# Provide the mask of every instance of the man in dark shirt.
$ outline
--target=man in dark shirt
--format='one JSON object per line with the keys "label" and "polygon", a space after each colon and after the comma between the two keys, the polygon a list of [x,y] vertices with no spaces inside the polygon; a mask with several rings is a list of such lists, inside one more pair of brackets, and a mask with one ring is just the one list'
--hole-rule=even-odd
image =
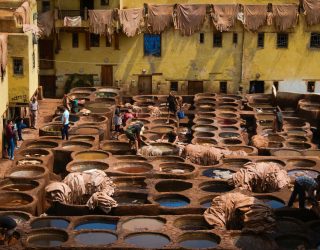
{"label": "man in dark shirt", "polygon": [[134,144],[136,150],[137,152],[141,144],[142,140],[140,135],[141,133],[144,129],[144,124],[141,122],[139,122],[129,126],[125,131],[125,133],[129,141],[131,148]]}
{"label": "man in dark shirt", "polygon": [[173,143],[173,144],[177,142],[178,140],[178,136],[175,130],[171,130],[173,131],[170,131],[166,134],[162,136],[162,141],[166,135],[168,139],[168,142]]}
{"label": "man in dark shirt", "polygon": [[[288,203],[288,207],[292,207],[293,203],[295,200],[297,195],[299,195],[299,208],[301,209],[305,208],[305,200],[308,199],[312,202],[313,205],[316,205],[317,203],[315,192],[315,191],[319,192],[320,184],[320,175],[318,175],[316,179],[306,176],[300,176],[295,179],[294,188],[289,201]],[[308,197],[306,197],[306,192],[308,195]]]}
{"label": "man in dark shirt", "polygon": [[178,103],[177,99],[173,92],[171,91],[169,94],[168,98],[167,96],[168,112],[168,119],[167,123],[169,123],[170,113],[170,112],[176,115]]}

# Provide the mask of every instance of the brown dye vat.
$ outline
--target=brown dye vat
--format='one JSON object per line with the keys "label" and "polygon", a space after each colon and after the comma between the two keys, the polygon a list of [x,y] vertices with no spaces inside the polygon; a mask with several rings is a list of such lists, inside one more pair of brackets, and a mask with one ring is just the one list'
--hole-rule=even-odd
{"label": "brown dye vat", "polygon": [[239,130],[239,128],[235,126],[220,126],[220,130],[224,131],[233,132],[238,132]]}
{"label": "brown dye vat", "polygon": [[39,187],[39,182],[31,180],[25,180],[9,179],[5,179],[1,181],[0,182],[0,190],[8,191],[12,191],[23,192],[30,191],[38,187]]}
{"label": "brown dye vat", "polygon": [[21,192],[2,191],[0,197],[0,210],[16,210],[28,212],[34,214],[36,206],[37,200],[34,199],[34,197],[28,194]]}
{"label": "brown dye vat", "polygon": [[57,136],[61,135],[61,133],[62,125],[57,123],[53,124],[46,125],[44,126],[39,129],[39,136]]}
{"label": "brown dye vat", "polygon": [[134,95],[132,99],[136,102],[154,102],[159,100],[159,97],[154,95],[136,95],[135,97]]}
{"label": "brown dye vat", "polygon": [[144,157],[136,155],[119,155],[117,156],[113,156],[117,159],[115,160],[124,161],[146,161],[148,160]]}
{"label": "brown dye vat", "polygon": [[22,225],[24,223],[28,222],[30,220],[31,216],[31,214],[25,212],[19,211],[0,211],[0,216],[8,216],[15,220],[18,225]]}
{"label": "brown dye vat", "polygon": [[257,149],[253,147],[247,146],[229,146],[228,144],[227,148],[228,150],[233,151],[243,151],[249,155],[257,155],[258,153]]}
{"label": "brown dye vat", "polygon": [[158,231],[164,228],[166,221],[166,220],[160,217],[138,217],[136,218],[130,219],[123,222],[121,227],[123,230],[130,231]]}
{"label": "brown dye vat", "polygon": [[51,154],[50,151],[43,149],[27,149],[20,151],[18,154],[24,157],[36,158],[40,158],[45,157]]}
{"label": "brown dye vat", "polygon": [[304,156],[315,156],[320,157],[320,150],[308,150],[301,152]]}
{"label": "brown dye vat", "polygon": [[239,106],[237,103],[227,102],[219,102],[218,105],[218,109],[231,108],[235,108]]}
{"label": "brown dye vat", "polygon": [[152,165],[146,162],[138,161],[137,162],[131,161],[124,161],[122,162],[117,162],[113,164],[112,165],[112,170],[114,170],[120,172],[124,174],[144,174],[149,172],[153,170],[153,169]]}
{"label": "brown dye vat", "polygon": [[215,135],[214,133],[208,132],[195,132],[193,135],[194,138],[197,138],[208,137],[206,138],[210,137],[214,137]]}
{"label": "brown dye vat", "polygon": [[188,249],[213,249],[217,247],[221,241],[219,236],[215,235],[217,234],[202,232],[188,232],[179,236],[178,240],[179,244],[179,246]]}
{"label": "brown dye vat", "polygon": [[92,93],[90,92],[95,92],[97,89],[93,87],[75,87],[74,89],[73,87],[70,91],[70,95],[71,94],[82,92],[87,92]]}
{"label": "brown dye vat", "polygon": [[259,160],[260,159],[256,160],[256,163],[266,163],[264,164],[274,163],[280,165],[280,167],[285,167],[286,165],[287,164],[283,161],[276,159],[261,159]]}
{"label": "brown dye vat", "polygon": [[291,159],[287,160],[287,162],[288,166],[294,167],[296,168],[315,167],[317,163],[315,163],[317,162],[312,160],[306,159]]}
{"label": "brown dye vat", "polygon": [[116,200],[117,201],[119,206],[128,205],[135,205],[150,204],[147,197],[148,197],[148,194],[143,193],[127,192],[116,192],[112,198]]}
{"label": "brown dye vat", "polygon": [[95,97],[98,98],[115,98],[120,96],[116,93],[111,92],[107,91],[99,91],[95,93]]}
{"label": "brown dye vat", "polygon": [[239,133],[229,132],[223,132],[219,134],[219,137],[224,138],[240,138],[240,134]]}
{"label": "brown dye vat", "polygon": [[109,158],[110,156],[110,154],[108,152],[96,150],[89,150],[87,151],[83,151],[71,153],[73,154],[71,155],[73,160],[81,160],[85,161],[92,160],[105,160]]}
{"label": "brown dye vat", "polygon": [[193,215],[191,216],[182,216],[174,221],[173,224],[176,228],[180,228],[179,229],[184,231],[187,230],[197,231],[198,230],[210,230],[214,227],[212,226],[211,226],[207,223],[202,215]]}
{"label": "brown dye vat", "polygon": [[75,135],[77,136],[72,136],[68,139],[71,141],[75,141],[88,142],[90,143],[95,141],[95,137],[93,136],[79,135]]}
{"label": "brown dye vat", "polygon": [[65,243],[68,239],[68,233],[63,230],[55,229],[36,229],[38,230],[34,230],[28,234],[28,238],[26,240],[26,245],[30,247],[33,247],[46,249],[55,247],[59,247]]}
{"label": "brown dye vat", "polygon": [[233,98],[229,97],[221,97],[223,98],[219,98],[218,101],[218,102],[227,103],[232,103],[237,101]]}
{"label": "brown dye vat", "polygon": [[271,155],[276,156],[302,156],[302,152],[301,152],[297,150],[291,149],[280,149],[276,150],[272,150],[271,152]]}
{"label": "brown dye vat", "polygon": [[148,113],[137,113],[137,118],[140,119],[147,119],[151,117],[152,116]]}
{"label": "brown dye vat", "polygon": [[239,120],[233,119],[226,119],[220,118],[222,119],[218,119],[218,124],[221,125],[233,125],[239,122],[237,121]]}
{"label": "brown dye vat", "polygon": [[279,248],[280,249],[284,250],[295,249],[310,249],[311,243],[308,238],[308,237],[302,234],[292,233],[288,233],[276,237],[275,240]]}
{"label": "brown dye vat", "polygon": [[81,161],[79,162],[71,162],[67,165],[66,170],[69,172],[81,172],[89,170],[96,169],[104,171],[108,169],[109,167],[110,166],[106,163],[101,162],[97,161]]}
{"label": "brown dye vat", "polygon": [[167,124],[171,126],[173,126],[171,125],[175,126],[177,125],[177,121],[173,119],[168,118],[170,119],[169,120],[167,119],[156,119],[152,120],[152,124],[155,125],[160,125],[158,124],[163,125]]}
{"label": "brown dye vat", "polygon": [[134,118],[128,121],[130,122],[126,124],[133,124],[139,122],[141,122],[145,125],[150,124],[150,121],[148,119],[138,118]]}
{"label": "brown dye vat", "polygon": [[202,137],[203,138],[197,137],[199,138],[195,138],[192,140],[192,144],[196,144],[200,145],[209,146],[217,145],[217,141],[214,139],[210,138],[206,138]]}
{"label": "brown dye vat", "polygon": [[232,158],[228,159],[223,159],[223,167],[229,167],[238,168],[242,168],[244,164],[251,162],[251,160],[239,158]]}
{"label": "brown dye vat", "polygon": [[308,140],[309,139],[303,136],[297,136],[291,135],[293,136],[288,136],[286,140],[288,141],[301,142],[307,142]]}
{"label": "brown dye vat", "polygon": [[157,157],[152,157],[151,160],[154,161],[167,162],[176,163],[182,162],[186,161],[182,158],[177,156],[155,156]]}
{"label": "brown dye vat", "polygon": [[298,128],[288,128],[290,129],[286,129],[286,132],[288,136],[295,135],[302,136],[306,136],[307,134],[307,133],[304,129]]}
{"label": "brown dye vat", "polygon": [[162,134],[148,133],[149,132],[145,133],[144,134],[145,138],[147,138],[147,140],[151,141],[155,141],[154,142],[161,139],[162,138]]}
{"label": "brown dye vat", "polygon": [[285,118],[284,120],[284,124],[285,126],[296,127],[303,127],[307,125],[305,121],[301,120],[301,118]]}
{"label": "brown dye vat", "polygon": [[268,143],[267,147],[270,148],[280,148],[284,147],[283,143],[279,142],[268,142]]}
{"label": "brown dye vat", "polygon": [[55,142],[51,141],[41,140],[35,140],[37,141],[28,142],[26,146],[29,149],[38,148],[42,149],[46,149],[55,148],[59,146],[59,144]]}
{"label": "brown dye vat", "polygon": [[204,182],[199,185],[199,188],[204,191],[207,192],[222,193],[230,191],[234,189],[233,187],[228,184],[228,182],[220,181],[207,181],[209,182]]}
{"label": "brown dye vat", "polygon": [[82,127],[74,128],[73,132],[75,133],[73,134],[89,135],[99,135],[100,133],[100,132],[98,127],[88,126],[84,126]]}
{"label": "brown dye vat", "polygon": [[299,142],[295,142],[291,141],[293,142],[286,142],[287,147],[299,150],[304,150],[308,149],[312,147],[311,144],[307,143]]}
{"label": "brown dye vat", "polygon": [[101,141],[100,147],[102,150],[107,151],[113,154],[118,155],[133,154],[134,152],[130,147],[129,143],[124,142],[110,141],[103,141],[102,143]]}
{"label": "brown dye vat", "polygon": [[192,130],[195,132],[211,132],[217,130],[218,128],[214,126],[208,125],[194,125],[193,127],[192,125]]}
{"label": "brown dye vat", "polygon": [[169,132],[174,130],[174,127],[172,126],[167,126],[163,125],[161,126],[154,126],[150,128],[152,129],[148,130],[153,133],[161,134],[165,134]]}
{"label": "brown dye vat", "polygon": [[128,191],[137,189],[138,190],[145,190],[147,189],[147,185],[145,182],[145,178],[143,177],[116,177],[118,178],[113,178],[113,181],[116,186],[116,189],[122,191]]}
{"label": "brown dye vat", "polygon": [[236,118],[237,116],[237,114],[233,113],[219,113],[217,116],[217,117],[222,118]]}
{"label": "brown dye vat", "polygon": [[26,158],[21,159],[17,161],[16,162],[16,166],[34,165],[42,165],[43,163],[43,161],[39,159],[35,158],[28,157]]}
{"label": "brown dye vat", "polygon": [[207,98],[208,97],[214,98],[216,95],[217,94],[213,93],[206,92],[204,93],[199,93],[194,96],[195,99]]}
{"label": "brown dye vat", "polygon": [[49,171],[46,167],[40,166],[25,166],[22,168],[20,167],[12,168],[7,172],[6,176],[9,178],[29,179],[33,179],[34,180],[38,179],[47,178],[49,173]]}
{"label": "brown dye vat", "polygon": [[96,115],[104,115],[108,116],[109,119],[109,116],[107,115],[112,113],[112,109],[108,107],[100,107],[101,104],[99,103],[94,103],[96,104],[91,104],[90,107],[86,106],[86,109],[90,110],[90,113]]}
{"label": "brown dye vat", "polygon": [[63,150],[74,151],[78,151],[91,148],[92,146],[92,144],[87,142],[75,141],[70,141],[62,143],[62,148]]}
{"label": "brown dye vat", "polygon": [[179,149],[178,146],[175,145],[170,143],[154,142],[156,143],[150,143],[150,145],[157,149],[159,151],[161,151],[161,155],[177,155],[179,153]]}
{"label": "brown dye vat", "polygon": [[158,182],[155,186],[155,189],[159,192],[181,192],[192,188],[192,183],[187,182],[183,181],[173,180],[165,180],[167,181],[162,181]]}
{"label": "brown dye vat", "polygon": [[[128,137],[124,134],[122,134],[118,136],[118,141],[123,142],[129,142],[129,141]],[[144,140],[148,139],[147,138],[145,135],[145,134],[140,137]],[[160,139],[162,137],[160,134]]]}
{"label": "brown dye vat", "polygon": [[272,127],[273,125],[273,121],[267,120],[258,120],[258,124],[263,127]]}
{"label": "brown dye vat", "polygon": [[103,116],[96,115],[92,114],[91,114],[87,116],[82,116],[80,120],[81,122],[88,123],[107,123],[108,121],[107,117]]}
{"label": "brown dye vat", "polygon": [[215,106],[215,103],[199,103],[201,104],[195,103],[196,110],[211,111],[213,111]]}
{"label": "brown dye vat", "polygon": [[279,135],[275,134],[269,134],[267,137],[269,141],[281,142],[285,141],[285,138]]}
{"label": "brown dye vat", "polygon": [[195,117],[196,118],[212,119],[214,119],[215,116],[216,118],[216,114],[211,112],[196,112]]}
{"label": "brown dye vat", "polygon": [[192,121],[196,124],[199,125],[206,125],[213,124],[214,122],[214,120],[213,119],[203,118],[196,118]]}
{"label": "brown dye vat", "polygon": [[169,162],[165,163],[161,163],[159,166],[160,171],[164,173],[179,175],[182,174],[187,174],[192,172],[195,171],[195,167],[193,165],[185,163],[179,162]]}
{"label": "brown dye vat", "polygon": [[258,120],[266,120],[273,121],[275,119],[275,115],[271,114],[256,114],[257,121]]}
{"label": "brown dye vat", "polygon": [[206,103],[211,104],[215,104],[216,100],[215,98],[208,98],[202,97],[204,98],[196,99],[195,100],[195,104],[193,105],[197,106],[203,104],[208,104]]}
{"label": "brown dye vat", "polygon": [[227,138],[229,139],[222,139],[220,142],[220,143],[228,145],[238,145],[244,143],[239,139]]}
{"label": "brown dye vat", "polygon": [[95,98],[95,102],[97,102],[106,104],[111,105],[115,105],[117,102],[115,98],[111,97],[97,97],[99,98]]}
{"label": "brown dye vat", "polygon": [[232,107],[226,106],[220,106],[215,110],[222,113],[224,112],[228,113],[226,112],[232,112],[236,113],[237,111],[237,109]]}
{"label": "brown dye vat", "polygon": [[157,103],[150,101],[148,101],[143,102],[134,102],[135,107],[136,106],[143,107],[153,106]]}

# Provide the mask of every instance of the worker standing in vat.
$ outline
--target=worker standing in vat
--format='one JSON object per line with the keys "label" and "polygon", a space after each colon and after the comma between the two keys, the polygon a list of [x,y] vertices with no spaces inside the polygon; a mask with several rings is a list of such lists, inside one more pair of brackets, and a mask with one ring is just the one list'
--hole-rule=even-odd
{"label": "worker standing in vat", "polygon": [[[313,205],[317,205],[316,193],[318,194],[320,190],[320,175],[318,175],[316,179],[306,176],[300,176],[295,179],[294,185],[294,189],[292,193],[288,203],[288,207],[292,207],[293,203],[295,201],[297,194],[299,197],[299,208],[304,210],[305,206],[305,200],[308,199]],[[307,192],[308,196],[306,198],[306,194]]]}
{"label": "worker standing in vat", "polygon": [[144,128],[144,124],[141,122],[139,122],[129,126],[125,131],[125,133],[129,141],[131,148],[134,146],[136,151],[138,152],[138,150],[140,147],[143,141],[141,137],[142,132],[143,134]]}
{"label": "worker standing in vat", "polygon": [[168,118],[167,123],[169,123],[170,113],[173,113],[175,116],[177,112],[178,101],[176,97],[172,91],[170,91],[168,98],[167,96],[168,112]]}
{"label": "worker standing in vat", "polygon": [[37,117],[39,113],[39,105],[36,98],[37,97],[33,97],[31,102],[29,103],[30,117],[31,124],[30,128],[35,129],[36,129]]}
{"label": "worker standing in vat", "polygon": [[273,124],[274,128],[274,132],[281,132],[283,127],[283,116],[279,106],[277,106],[277,107],[274,111],[275,118],[274,121],[274,126]]}
{"label": "worker standing in vat", "polygon": [[17,238],[15,236],[15,230],[17,226],[17,224],[15,221],[15,220],[8,216],[0,216],[0,245],[5,246],[9,246],[14,244],[17,242]]}
{"label": "worker standing in vat", "polygon": [[69,122],[69,112],[67,108],[65,107],[63,107],[63,111],[64,111],[61,117],[62,126],[61,131],[62,135],[62,139],[63,141],[66,137],[66,140],[68,140],[68,136]]}

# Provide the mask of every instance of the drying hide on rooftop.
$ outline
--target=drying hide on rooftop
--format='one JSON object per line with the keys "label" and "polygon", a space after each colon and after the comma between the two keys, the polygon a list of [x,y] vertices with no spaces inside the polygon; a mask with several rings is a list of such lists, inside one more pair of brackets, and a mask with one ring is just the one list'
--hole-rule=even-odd
{"label": "drying hide on rooftop", "polygon": [[13,14],[17,21],[19,25],[28,24],[30,24],[30,6],[28,1],[24,1],[21,6],[17,8]]}
{"label": "drying hide on rooftop", "polygon": [[8,34],[6,33],[0,33],[0,76],[1,78],[6,71],[7,61],[7,50]]}
{"label": "drying hide on rooftop", "polygon": [[249,30],[252,31],[256,31],[261,27],[265,25],[266,25],[267,17],[267,5],[244,5],[244,27]]}
{"label": "drying hide on rooftop", "polygon": [[166,30],[168,28],[173,25],[173,15],[174,5],[157,5],[149,4],[148,7],[148,14],[147,23],[148,29],[151,33],[155,34],[159,34]]}
{"label": "drying hide on rooftop", "polygon": [[304,7],[306,17],[305,17],[307,25],[310,26],[315,25],[320,23],[320,1],[316,0],[304,0],[303,3],[303,9]]}
{"label": "drying hide on rooftop", "polygon": [[128,37],[132,37],[136,35],[141,33],[141,28],[143,25],[143,8],[135,8],[131,9],[125,9],[119,10],[119,15],[120,23],[122,26],[123,31]]}
{"label": "drying hide on rooftop", "polygon": [[107,35],[110,40],[112,33],[113,35],[113,10],[89,10],[89,29],[91,33],[102,35]]}
{"label": "drying hide on rooftop", "polygon": [[49,11],[39,14],[38,19],[38,26],[41,31],[41,36],[45,36],[48,37],[51,35],[54,25],[54,12],[52,11]]}
{"label": "drying hide on rooftop", "polygon": [[177,4],[177,6],[173,16],[174,23],[175,29],[181,30],[180,31],[181,35],[189,36],[200,30],[205,20],[206,12],[207,5],[203,4]]}
{"label": "drying hide on rooftop", "polygon": [[207,209],[204,213],[204,218],[209,224],[219,228],[230,230],[242,230],[243,232],[258,233],[264,233],[271,232],[275,226],[275,217],[271,208],[260,200],[237,192],[235,193],[229,193],[219,196],[215,197],[212,201],[211,207]]}
{"label": "drying hide on rooftop", "polygon": [[233,4],[228,4],[230,5],[214,5],[213,8],[213,12],[211,16],[212,17],[212,21],[218,31],[223,32],[223,31],[227,31],[232,27],[234,26],[235,21],[237,14],[237,9],[238,11],[237,5]]}
{"label": "drying hide on rooftop", "polygon": [[278,31],[285,31],[289,29],[294,27],[297,23],[298,19],[298,6],[294,4],[288,4],[286,5],[273,5],[273,14],[274,22],[275,26]]}
{"label": "drying hide on rooftop", "polygon": [[66,16],[65,18],[64,16],[64,26],[67,27],[81,27],[82,23],[82,21],[81,16],[77,16],[73,17]]}
{"label": "drying hide on rooftop", "polygon": [[279,190],[285,187],[290,183],[290,179],[286,171],[286,170],[281,169],[281,165],[273,162],[266,163],[262,162],[263,163],[249,163],[245,164],[243,168],[242,168],[232,176],[232,183],[235,187],[239,187],[240,189],[244,189],[249,191],[262,193],[265,192],[274,192]]}

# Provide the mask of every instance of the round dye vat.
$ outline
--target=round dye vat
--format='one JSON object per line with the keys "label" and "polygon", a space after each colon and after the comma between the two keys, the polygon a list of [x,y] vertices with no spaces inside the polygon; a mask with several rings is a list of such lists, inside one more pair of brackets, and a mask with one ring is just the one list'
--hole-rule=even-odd
{"label": "round dye vat", "polygon": [[99,151],[82,151],[84,152],[79,152],[74,155],[74,160],[104,160],[109,158],[109,154],[107,152]]}
{"label": "round dye vat", "polygon": [[125,242],[129,244],[135,245],[135,246],[143,248],[161,248],[170,243],[170,239],[166,236],[162,234],[154,233],[139,233],[135,234],[132,234],[125,238]]}
{"label": "round dye vat", "polygon": [[43,149],[28,149],[21,151],[20,154],[21,155],[24,157],[33,158],[37,158],[44,157],[50,154],[51,153],[47,150]]}
{"label": "round dye vat", "polygon": [[234,126],[220,126],[220,128],[222,131],[235,132],[239,131],[239,128]]}
{"label": "round dye vat", "polygon": [[223,132],[219,134],[219,137],[224,138],[239,138],[240,136],[240,134],[232,132]]}
{"label": "round dye vat", "polygon": [[153,169],[152,165],[146,162],[129,162],[126,161],[122,162],[118,162],[114,164],[113,165],[114,170],[128,174],[140,174],[149,172]]}
{"label": "round dye vat", "polygon": [[109,92],[98,92],[94,95],[97,95],[95,96],[101,98],[105,98],[116,97],[117,95],[117,93]]}
{"label": "round dye vat", "polygon": [[220,113],[219,112],[218,117],[225,118],[233,118],[237,117],[237,114],[231,113]]}
{"label": "round dye vat", "polygon": [[191,128],[196,132],[211,132],[217,130],[217,127],[208,125],[195,125]]}
{"label": "round dye vat", "polygon": [[289,148],[300,150],[305,150],[311,148],[311,144],[302,142],[296,142],[290,141],[286,143]]}
{"label": "round dye vat", "polygon": [[157,151],[161,151],[161,155],[173,155],[178,153],[179,152],[179,148],[175,145],[173,145],[169,143],[151,143],[151,145],[155,148],[156,148]]}
{"label": "round dye vat", "polygon": [[44,162],[41,160],[28,158],[26,159],[22,159],[17,161],[16,164],[17,166],[32,165],[40,165]]}
{"label": "round dye vat", "polygon": [[238,121],[235,119],[222,119],[224,118],[218,120],[218,122],[219,125],[233,125],[237,123]]}
{"label": "round dye vat", "polygon": [[0,181],[0,188],[1,190],[10,191],[19,191],[23,192],[25,191],[29,191],[39,186],[39,183],[35,181],[19,180],[13,180],[8,179],[6,180]]}
{"label": "round dye vat", "polygon": [[200,249],[213,248],[219,245],[220,240],[219,237],[214,234],[204,233],[186,233],[181,236],[180,235],[179,244],[180,246],[185,248],[192,249]]}
{"label": "round dye vat", "polygon": [[58,143],[50,141],[36,141],[34,142],[28,143],[27,146],[28,149],[39,148],[39,149],[48,148],[53,148],[58,147]]}
{"label": "round dye vat", "polygon": [[22,212],[16,212],[6,211],[4,212],[0,212],[0,215],[3,216],[8,216],[15,220],[17,224],[22,224],[30,220],[30,215],[26,213]]}
{"label": "round dye vat", "polygon": [[207,138],[201,138],[197,137],[199,138],[195,138],[192,140],[192,144],[195,144],[205,146],[212,146],[217,145],[217,141],[215,139]]}
{"label": "round dye vat", "polygon": [[299,168],[310,167],[314,167],[316,166],[316,162],[312,160],[306,159],[289,159],[291,160],[287,160],[288,165],[292,167]]}
{"label": "round dye vat", "polygon": [[145,204],[149,203],[147,198],[147,194],[141,193],[134,193],[126,192],[122,192],[120,193],[116,193],[113,197],[118,203],[120,205],[138,205]]}
{"label": "round dye vat", "polygon": [[38,177],[43,174],[44,174],[45,170],[45,169],[38,167],[34,167],[30,168],[21,168],[21,170],[14,170],[9,176],[9,177],[16,178],[34,178]]}
{"label": "round dye vat", "polygon": [[205,220],[203,216],[184,216],[174,221],[174,226],[180,229],[181,230],[191,230],[195,231],[200,230],[209,230],[212,228]]}
{"label": "round dye vat", "polygon": [[183,181],[173,180],[165,180],[167,181],[162,181],[158,182],[155,186],[155,189],[159,192],[179,192],[187,190],[191,188],[192,188],[192,183],[187,182]]}
{"label": "round dye vat", "polygon": [[312,170],[298,169],[294,169],[296,170],[292,170],[288,171],[288,175],[295,178],[299,176],[307,176],[312,178],[316,178],[320,173],[320,172]]}
{"label": "round dye vat", "polygon": [[242,168],[244,164],[251,162],[250,160],[246,159],[239,158],[235,158],[233,159],[224,159],[223,162],[223,166],[228,167]]}
{"label": "round dye vat", "polygon": [[301,235],[295,234],[284,234],[286,235],[278,236],[275,240],[280,249],[285,250],[304,249],[310,249],[310,244],[309,240],[305,237]]}
{"label": "round dye vat", "polygon": [[91,148],[92,146],[92,144],[84,142],[74,141],[71,141],[63,143],[62,147],[64,150],[77,151],[78,151]]}
{"label": "round dye vat", "polygon": [[200,189],[207,192],[214,192],[221,193],[230,191],[234,188],[230,186],[229,186],[227,182],[212,181],[208,182],[205,182],[199,185]]}
{"label": "round dye vat", "polygon": [[40,230],[42,231],[37,230],[31,233],[31,234],[27,239],[27,243],[32,246],[37,247],[58,247],[68,240],[68,235],[66,232],[58,230],[54,230],[50,229],[52,230]]}
{"label": "round dye vat", "polygon": [[31,227],[32,229],[47,228],[54,228],[65,229],[68,227],[69,223],[69,221],[64,219],[52,218],[40,218],[31,222]]}
{"label": "round dye vat", "polygon": [[277,150],[271,151],[271,154],[274,156],[302,156],[302,152],[292,149],[281,149]]}
{"label": "round dye vat", "polygon": [[147,188],[147,184],[144,182],[144,178],[129,178],[131,179],[125,178],[115,178],[117,179],[113,179],[113,181],[116,186],[117,190],[122,190],[120,191],[126,190],[131,191],[129,190],[136,189],[145,189]]}
{"label": "round dye vat", "polygon": [[96,161],[82,161],[80,162],[73,162],[68,164],[66,170],[69,172],[81,172],[89,170],[96,169],[104,171],[109,168],[109,165],[107,163]]}
{"label": "round dye vat", "polygon": [[168,162],[173,163],[181,163],[179,162],[183,163],[185,160],[183,158],[176,156],[157,156],[159,157],[154,157],[153,156],[152,161],[155,161]]}
{"label": "round dye vat", "polygon": [[190,201],[187,197],[180,195],[165,195],[167,196],[163,196],[160,198],[156,199],[156,202],[160,204],[160,206],[172,208],[174,208],[186,206],[190,203]]}
{"label": "round dye vat", "polygon": [[75,238],[76,242],[80,243],[84,245],[94,246],[95,245],[105,245],[115,243],[113,242],[117,241],[117,236],[111,233],[105,232],[84,232],[86,233],[81,233],[76,235]]}
{"label": "round dye vat", "polygon": [[70,138],[70,141],[76,141],[89,142],[93,142],[95,139],[95,137],[93,136],[78,135],[76,135],[78,136],[72,136],[74,137]]}
{"label": "round dye vat", "polygon": [[150,132],[161,134],[165,134],[169,132],[174,130],[174,127],[172,126],[166,126],[162,125],[164,126],[155,126],[150,129]]}
{"label": "round dye vat", "polygon": [[274,209],[276,209],[284,207],[286,204],[282,201],[274,197],[256,197],[260,200],[261,200],[269,206]]}
{"label": "round dye vat", "polygon": [[152,218],[135,218],[127,221],[122,224],[122,229],[130,231],[135,231],[146,230],[151,231],[156,230],[160,230],[164,227],[165,223],[165,221],[164,219]]}
{"label": "round dye vat", "polygon": [[117,160],[126,161],[144,161],[148,160],[144,157],[136,155],[117,155],[119,156],[114,156]]}
{"label": "round dye vat", "polygon": [[204,171],[203,171],[202,175],[210,178],[226,180],[230,179],[235,172],[235,171],[224,169],[211,168]]}
{"label": "round dye vat", "polygon": [[159,165],[160,171],[165,173],[176,174],[185,174],[193,172],[195,169],[195,167],[189,164],[185,163],[175,162],[177,163],[172,162],[164,163]]}
{"label": "round dye vat", "polygon": [[267,165],[271,163],[276,166],[280,168],[284,168],[282,167],[286,166],[286,163],[280,160],[274,159],[266,159],[264,160],[256,160],[256,163],[259,164],[267,164]]}
{"label": "round dye vat", "polygon": [[80,223],[74,227],[74,230],[114,230],[114,232],[117,228],[117,221],[115,220],[106,220],[100,219],[102,220],[95,220],[85,221]]}

